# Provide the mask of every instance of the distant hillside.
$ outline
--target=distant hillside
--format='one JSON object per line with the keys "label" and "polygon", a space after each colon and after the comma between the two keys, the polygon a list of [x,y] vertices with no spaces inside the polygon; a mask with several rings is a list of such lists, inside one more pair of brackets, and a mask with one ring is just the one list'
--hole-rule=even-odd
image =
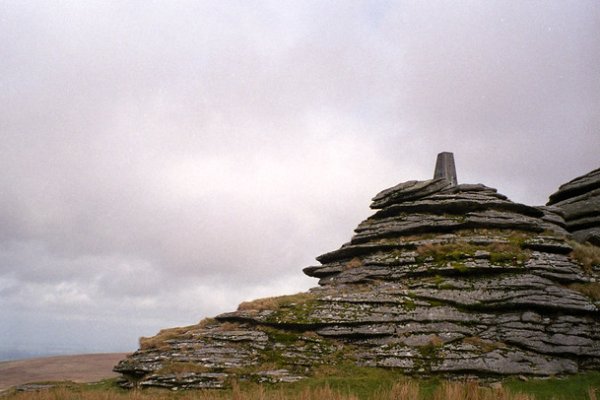
{"label": "distant hillside", "polygon": [[112,369],[117,362],[128,355],[124,353],[106,353],[104,354],[86,354],[70,356],[62,356],[0,362],[0,392],[13,386],[32,382],[55,381],[93,382],[116,376]]}

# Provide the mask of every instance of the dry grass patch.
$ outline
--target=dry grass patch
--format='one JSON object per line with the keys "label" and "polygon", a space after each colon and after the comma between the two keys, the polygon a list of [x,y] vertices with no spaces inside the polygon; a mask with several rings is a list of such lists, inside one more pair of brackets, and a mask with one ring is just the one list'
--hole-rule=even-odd
{"label": "dry grass patch", "polygon": [[249,311],[276,310],[280,308],[306,302],[315,299],[315,295],[311,293],[302,292],[293,295],[289,295],[274,297],[263,298],[241,303],[238,307],[238,311]]}
{"label": "dry grass patch", "polygon": [[204,318],[198,323],[198,327],[201,328],[206,328],[213,325],[219,324],[219,323],[216,319],[212,318]]}
{"label": "dry grass patch", "polygon": [[345,264],[346,269],[351,269],[361,267],[363,264],[362,260],[360,259],[361,258],[355,257]]}
{"label": "dry grass patch", "polygon": [[[468,382],[458,382],[446,381],[441,383],[431,395],[425,395],[420,384],[417,380],[403,380],[393,384],[390,388],[382,388],[365,397],[333,388],[328,385],[310,388],[306,387],[297,392],[290,392],[282,387],[276,388],[262,386],[244,387],[234,384],[230,391],[187,391],[183,393],[175,393],[167,391],[155,390],[113,391],[109,390],[99,391],[89,391],[76,387],[61,387],[37,392],[15,393],[6,397],[7,400],[227,400],[372,400],[535,400],[535,396],[520,393],[514,394],[501,387],[493,389],[480,386],[476,381]],[[596,400],[594,389],[590,389],[587,394],[590,400]]]}
{"label": "dry grass patch", "polygon": [[170,346],[167,341],[178,338],[192,338],[191,331],[197,328],[197,325],[191,325],[193,326],[179,327],[160,330],[158,334],[152,337],[140,337],[139,342],[140,349],[143,350],[155,349],[162,350],[166,349]]}
{"label": "dry grass patch", "polygon": [[535,400],[535,396],[519,393],[521,394],[512,394],[502,387],[492,388],[481,387],[476,381],[460,382],[447,381],[442,383],[438,389],[433,393],[433,400],[518,400]]}
{"label": "dry grass patch", "polygon": [[569,244],[572,246],[573,250],[571,253],[571,257],[572,257],[581,264],[586,272],[591,273],[593,266],[600,266],[600,247],[595,246],[588,243],[583,244],[573,241],[569,241]]}
{"label": "dry grass patch", "polygon": [[569,286],[570,289],[577,291],[589,297],[594,300],[600,300],[600,283],[594,282],[592,283],[588,283],[582,284],[576,283]]}

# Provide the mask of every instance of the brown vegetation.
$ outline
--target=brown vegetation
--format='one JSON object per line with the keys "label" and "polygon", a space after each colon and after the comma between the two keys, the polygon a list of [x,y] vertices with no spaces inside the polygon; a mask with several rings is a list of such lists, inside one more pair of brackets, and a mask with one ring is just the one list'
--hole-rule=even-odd
{"label": "brown vegetation", "polygon": [[[196,400],[223,400],[227,399],[238,400],[358,400],[362,398],[373,400],[422,400],[426,399],[445,400],[535,400],[534,396],[527,394],[514,394],[500,386],[496,388],[482,387],[476,382],[444,382],[439,385],[432,395],[425,395],[418,381],[414,380],[405,380],[393,384],[391,388],[380,389],[368,397],[361,397],[325,386],[313,388],[305,388],[295,394],[281,388],[275,388],[267,389],[263,386],[256,386],[250,389],[242,389],[236,385],[229,392],[211,391],[193,391],[181,393],[154,390],[142,391],[114,391],[110,390],[96,391],[83,391],[75,387],[60,387],[53,389],[28,393],[17,393],[7,396],[7,400],[112,400],[157,400],[161,399]],[[588,396],[591,400],[595,400],[595,391],[591,389]]]}
{"label": "brown vegetation", "polygon": [[568,287],[585,295],[594,300],[600,300],[600,283],[594,282],[590,282],[592,283],[587,283],[581,284],[577,283],[571,285]]}
{"label": "brown vegetation", "polygon": [[593,266],[600,266],[600,247],[595,246],[588,243],[583,244],[573,241],[569,242],[573,249],[571,256],[581,264],[586,271],[591,274]]}
{"label": "brown vegetation", "polygon": [[285,306],[306,302],[315,298],[314,294],[301,292],[293,295],[289,295],[274,297],[263,298],[241,303],[238,307],[238,311],[250,311],[275,310]]}
{"label": "brown vegetation", "polygon": [[139,342],[140,349],[145,350],[153,348],[160,349],[165,349],[168,345],[167,341],[171,339],[179,338],[188,336],[191,337],[190,332],[198,327],[196,324],[191,326],[170,328],[161,330],[158,334],[152,337],[140,337]]}

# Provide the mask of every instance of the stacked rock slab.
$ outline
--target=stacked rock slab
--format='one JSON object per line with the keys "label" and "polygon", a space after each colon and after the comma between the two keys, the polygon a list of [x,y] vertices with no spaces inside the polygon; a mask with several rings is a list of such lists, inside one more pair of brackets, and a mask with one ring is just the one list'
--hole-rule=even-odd
{"label": "stacked rock slab", "polygon": [[589,242],[600,247],[600,169],[597,169],[585,175],[579,177],[561,186],[558,191],[550,196],[550,200],[547,205],[561,209],[564,214],[567,229],[572,233],[574,238],[581,242]]}
{"label": "stacked rock slab", "polygon": [[594,283],[594,277],[571,258],[562,219],[547,211],[510,201],[494,189],[481,185],[455,185],[446,178],[424,181],[408,181],[382,192],[373,198],[374,215],[359,224],[350,242],[317,258],[321,265],[304,268],[306,274],[319,279],[319,286],[306,293],[242,303],[237,311],[220,315],[193,326],[162,331],[156,337],[142,340],[140,349],[114,368],[124,376],[123,385],[199,388],[224,387],[236,378],[263,382],[289,382],[309,377],[323,365],[355,365],[369,367],[396,368],[408,374],[453,374],[490,376],[517,374],[536,376],[568,374],[600,366],[600,303],[578,291]]}

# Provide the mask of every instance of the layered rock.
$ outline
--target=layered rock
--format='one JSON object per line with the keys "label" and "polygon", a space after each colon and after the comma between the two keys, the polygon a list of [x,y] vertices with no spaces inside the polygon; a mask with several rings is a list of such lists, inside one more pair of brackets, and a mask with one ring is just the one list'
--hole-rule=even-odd
{"label": "layered rock", "polygon": [[397,368],[409,374],[457,374],[498,375],[521,374],[536,376],[575,373],[581,370],[600,367],[600,303],[594,269],[584,269],[572,256],[560,210],[550,207],[538,208],[512,202],[492,188],[481,185],[456,185],[444,178],[425,181],[410,181],[381,192],[373,200],[374,214],[358,226],[350,242],[317,258],[321,265],[304,268],[306,274],[319,279],[319,286],[306,293],[244,303],[237,310],[193,326],[163,331],[153,338],[142,340],[140,349],[114,368],[125,376],[124,385],[208,388],[225,386],[233,379],[249,379],[261,382],[289,382],[310,376],[323,365],[343,365],[347,363],[368,367]]}
{"label": "layered rock", "polygon": [[585,175],[579,177],[561,186],[558,191],[551,195],[548,205],[561,209],[564,214],[567,229],[571,232],[576,240],[583,242],[589,242],[600,247],[600,169],[597,169]]}

